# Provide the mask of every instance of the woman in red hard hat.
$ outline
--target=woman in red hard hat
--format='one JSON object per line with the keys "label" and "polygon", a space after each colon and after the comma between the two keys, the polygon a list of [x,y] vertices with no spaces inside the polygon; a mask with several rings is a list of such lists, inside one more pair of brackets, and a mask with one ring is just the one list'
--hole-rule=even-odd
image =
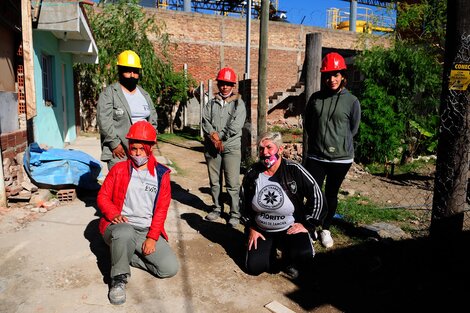
{"label": "woman in red hard hat", "polygon": [[320,238],[322,245],[328,248],[333,246],[333,240],[329,229],[337,209],[339,189],[347,173],[353,162],[354,154],[353,137],[358,133],[361,111],[360,104],[357,98],[346,89],[346,64],[344,58],[336,52],[327,54],[322,61],[321,70],[322,89],[311,96],[308,102],[304,118],[304,126],[308,135],[308,145],[307,158],[305,165],[320,187],[325,182],[325,193],[328,211],[323,223]]}
{"label": "woman in red hard hat", "polygon": [[152,124],[146,121],[139,121],[131,126],[126,136],[129,142],[128,160],[119,162],[110,170],[98,194],[97,203],[102,215],[99,225],[99,229],[106,243],[110,246],[111,258],[111,282],[108,297],[112,304],[122,304],[126,301],[125,286],[130,275],[130,265],[145,270],[158,277],[163,278],[174,276],[178,270],[179,264],[176,256],[168,244],[168,237],[165,231],[164,226],[171,199],[170,176],[170,169],[163,165],[158,163],[152,153],[152,147],[156,142],[156,131]]}
{"label": "woman in red hard hat", "polygon": [[221,187],[221,175],[223,171],[227,192],[230,198],[230,217],[228,221],[229,226],[236,227],[239,223],[240,214],[239,205],[240,174],[242,129],[244,125],[246,117],[246,112],[245,105],[240,96],[234,93],[234,88],[237,81],[235,73],[233,69],[226,67],[219,71],[216,79],[219,92],[215,94],[211,100],[203,109],[202,124],[205,140],[204,144],[205,150],[205,157],[208,169],[212,197],[214,204],[213,209],[206,217],[207,220],[213,221],[219,218],[223,210],[223,205],[220,201]]}

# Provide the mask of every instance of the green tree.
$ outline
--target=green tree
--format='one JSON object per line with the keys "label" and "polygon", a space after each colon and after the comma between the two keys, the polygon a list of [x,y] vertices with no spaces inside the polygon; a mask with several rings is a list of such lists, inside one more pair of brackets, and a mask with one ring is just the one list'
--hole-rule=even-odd
{"label": "green tree", "polygon": [[[363,111],[362,120],[358,141],[357,157],[363,162],[383,162],[397,158],[404,162],[415,154],[434,152],[438,122],[438,111],[440,99],[442,71],[442,46],[444,33],[434,27],[445,25],[445,6],[439,5],[443,1],[425,0],[418,4],[412,5],[400,5],[397,20],[398,35],[391,48],[387,49],[380,47],[365,51],[357,57],[355,64],[365,77],[362,88],[358,93]],[[441,17],[437,20],[429,20],[437,15]]]}
{"label": "green tree", "polygon": [[396,25],[397,37],[401,40],[405,40],[415,45],[422,45],[427,47],[429,53],[438,56],[442,62],[445,45],[446,19],[447,1],[439,0],[423,0],[410,4],[404,2],[398,3],[398,16]]}
{"label": "green tree", "polygon": [[[142,65],[141,77],[139,83],[150,95],[159,113],[159,128],[160,132],[171,126],[171,113],[175,105],[186,100],[188,84],[192,84],[192,80],[186,78],[182,71],[175,71],[167,53],[169,45],[168,35],[164,31],[164,25],[157,24],[155,15],[147,12],[138,5],[138,0],[121,0],[113,4],[100,3],[97,8],[89,9],[88,14],[98,49],[99,57],[99,65],[88,65],[80,64],[75,67],[77,80],[81,93],[82,101],[86,109],[91,110],[96,106],[96,102],[102,88],[117,80],[118,76],[116,63],[118,54],[125,50],[133,50],[140,56]],[[158,47],[158,52],[153,48]]]}

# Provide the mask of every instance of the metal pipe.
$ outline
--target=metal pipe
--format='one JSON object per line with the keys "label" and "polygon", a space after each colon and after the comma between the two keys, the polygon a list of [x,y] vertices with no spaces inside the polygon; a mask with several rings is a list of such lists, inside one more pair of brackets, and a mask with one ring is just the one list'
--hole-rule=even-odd
{"label": "metal pipe", "polygon": [[267,130],[266,120],[267,96],[266,98],[267,90],[267,74],[268,42],[268,38],[269,4],[270,4],[269,0],[262,0],[261,5],[260,33],[259,46],[258,76],[258,107],[257,130],[257,136],[263,134]]}
{"label": "metal pipe", "polygon": [[208,81],[208,98],[207,96],[208,101],[212,101],[210,100],[214,97],[213,86],[213,81],[214,80],[210,79]]}
{"label": "metal pipe", "polygon": [[203,108],[205,103],[204,102],[205,97],[204,96],[205,91],[204,90],[204,84],[201,80],[200,85],[200,97],[199,101],[200,105],[200,137],[203,138],[203,127],[202,129],[203,121]]}
{"label": "metal pipe", "polygon": [[191,12],[191,0],[184,0],[183,7],[184,12]]}
{"label": "metal pipe", "polygon": [[[189,98],[187,101],[186,99],[186,103],[183,107],[182,113],[183,117],[183,127],[186,127],[187,125],[187,110],[189,102]],[[184,75],[185,79],[185,87],[187,91],[188,89],[188,82],[187,78],[188,74],[188,67],[187,63],[184,63],[183,68]]]}
{"label": "metal pipe", "polygon": [[356,32],[357,14],[357,0],[351,0],[350,3],[350,17],[349,30],[352,32]]}
{"label": "metal pipe", "polygon": [[251,44],[251,13],[252,1],[248,0],[247,5],[246,26],[246,54],[245,75],[244,79],[250,79],[250,64],[251,60],[250,56]]}

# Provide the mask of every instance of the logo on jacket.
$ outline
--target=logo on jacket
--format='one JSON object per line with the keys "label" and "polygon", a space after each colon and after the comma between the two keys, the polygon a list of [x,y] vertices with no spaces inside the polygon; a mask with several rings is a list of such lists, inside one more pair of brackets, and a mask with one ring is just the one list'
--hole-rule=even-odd
{"label": "logo on jacket", "polygon": [[297,190],[297,185],[295,181],[292,181],[287,183],[290,190],[292,194],[296,194]]}

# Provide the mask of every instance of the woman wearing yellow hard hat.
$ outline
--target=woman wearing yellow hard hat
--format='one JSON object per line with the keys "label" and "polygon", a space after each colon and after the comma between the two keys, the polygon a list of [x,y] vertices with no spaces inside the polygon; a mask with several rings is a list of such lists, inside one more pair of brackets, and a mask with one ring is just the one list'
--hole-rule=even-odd
{"label": "woman wearing yellow hard hat", "polygon": [[119,76],[119,81],[105,88],[99,97],[97,109],[97,122],[99,127],[102,151],[101,160],[107,163],[109,169],[118,162],[127,158],[126,153],[128,149],[128,142],[126,135],[131,125],[140,120],[145,120],[151,123],[157,129],[157,114],[152,101],[149,95],[138,83],[140,77],[141,63],[140,57],[133,50],[125,50],[118,55],[117,60],[117,64]]}

